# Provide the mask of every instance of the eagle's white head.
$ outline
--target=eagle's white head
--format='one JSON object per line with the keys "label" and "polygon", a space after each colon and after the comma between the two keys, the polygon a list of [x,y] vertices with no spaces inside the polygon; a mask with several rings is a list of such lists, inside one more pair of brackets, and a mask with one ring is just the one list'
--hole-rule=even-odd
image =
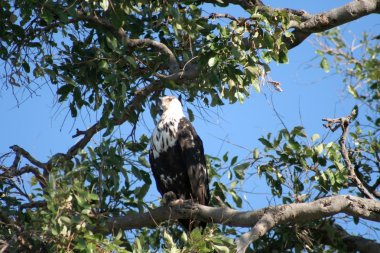
{"label": "eagle's white head", "polygon": [[166,116],[170,115],[173,117],[180,117],[178,118],[184,117],[184,115],[182,105],[181,103],[176,97],[172,96],[163,96],[165,97],[160,97],[161,107],[163,111],[163,115],[161,116]]}
{"label": "eagle's white head", "polygon": [[163,111],[160,120],[157,125],[153,132],[151,145],[152,145],[153,154],[154,158],[157,158],[161,152],[165,152],[176,143],[177,137],[178,125],[181,119],[185,117],[182,106],[180,102],[176,97],[172,96],[165,96],[160,98],[160,105]]}

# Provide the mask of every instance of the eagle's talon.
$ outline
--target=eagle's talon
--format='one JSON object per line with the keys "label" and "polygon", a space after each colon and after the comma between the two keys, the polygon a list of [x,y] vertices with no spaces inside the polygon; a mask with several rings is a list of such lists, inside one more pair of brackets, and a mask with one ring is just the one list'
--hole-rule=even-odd
{"label": "eagle's talon", "polygon": [[162,201],[162,205],[165,206],[171,206],[171,203],[177,200],[177,196],[176,195],[173,191],[168,191],[170,192],[166,192],[163,196]]}
{"label": "eagle's talon", "polygon": [[179,206],[183,204],[184,203],[183,199],[176,199],[178,200],[171,201],[169,204],[170,207]]}

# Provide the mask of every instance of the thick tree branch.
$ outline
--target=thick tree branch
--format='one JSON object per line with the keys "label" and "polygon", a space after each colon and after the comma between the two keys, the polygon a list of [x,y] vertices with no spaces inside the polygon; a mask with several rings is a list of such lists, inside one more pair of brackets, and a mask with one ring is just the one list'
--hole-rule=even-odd
{"label": "thick tree branch", "polygon": [[298,25],[294,25],[295,30],[293,32],[294,36],[294,40],[286,40],[289,49],[293,48],[300,44],[309,36],[314,33],[322,32],[355,20],[372,13],[380,13],[380,0],[354,0],[347,4],[337,8],[331,9],[331,10],[313,15],[307,20],[297,24]]}
{"label": "thick tree branch", "polygon": [[311,228],[312,232],[317,235],[315,237],[321,237],[322,243],[329,245],[335,245],[341,241],[345,245],[347,252],[373,253],[378,253],[380,248],[380,244],[374,240],[367,239],[361,236],[355,236],[348,233],[344,228],[337,224],[326,224],[319,228],[315,229]]}
{"label": "thick tree branch", "polygon": [[325,217],[329,217],[339,213],[343,213],[352,216],[374,221],[380,222],[380,203],[376,201],[368,199],[346,195],[340,195],[320,199],[309,203],[296,203],[266,208],[255,211],[239,211],[226,207],[212,207],[195,204],[191,205],[187,204],[180,206],[172,207],[162,206],[145,213],[132,213],[124,216],[109,218],[106,227],[98,228],[104,232],[109,233],[129,229],[145,227],[157,227],[161,222],[191,217],[198,220],[214,223],[237,227],[253,227],[252,231],[242,235],[237,241],[240,252],[244,252],[244,250],[252,242],[256,240],[273,228],[278,225],[290,223],[296,224],[320,219]]}
{"label": "thick tree branch", "polygon": [[346,195],[334,196],[320,199],[310,203],[299,203],[280,206],[266,209],[264,213],[260,218],[258,222],[254,225],[252,230],[242,235],[237,241],[237,253],[244,253],[246,249],[250,244],[258,239],[269,231],[274,227],[281,224],[292,223],[300,223],[308,221],[316,220],[334,215],[338,213],[344,213],[349,215],[366,219],[379,221],[380,215],[380,203],[373,200],[366,199]]}
{"label": "thick tree branch", "polygon": [[[380,0],[354,0],[343,6],[319,13],[315,14],[309,14],[302,10],[280,9],[272,8],[259,3],[256,1],[232,0],[224,0],[223,3],[237,4],[247,10],[251,10],[255,8],[260,12],[264,12],[270,14],[277,10],[285,11],[289,14],[291,21],[291,27],[294,28],[293,34],[294,38],[284,38],[285,43],[287,44],[288,49],[293,48],[300,44],[309,36],[314,33],[322,32],[355,20],[367,15],[374,13],[380,13]],[[217,3],[217,1],[211,1],[213,0],[205,2]]]}

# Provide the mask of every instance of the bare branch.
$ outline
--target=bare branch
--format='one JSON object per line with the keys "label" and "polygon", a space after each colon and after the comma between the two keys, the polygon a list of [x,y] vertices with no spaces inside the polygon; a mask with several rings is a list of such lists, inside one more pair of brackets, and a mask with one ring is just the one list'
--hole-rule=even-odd
{"label": "bare branch", "polygon": [[132,213],[125,216],[115,217],[109,218],[106,227],[95,228],[106,233],[116,232],[122,230],[146,227],[157,227],[161,222],[186,218],[192,218],[203,221],[237,227],[254,227],[252,231],[242,235],[237,241],[240,249],[243,250],[252,242],[256,240],[273,228],[278,225],[290,223],[302,223],[320,219],[324,217],[329,217],[339,213],[343,213],[351,216],[360,217],[364,219],[380,222],[380,203],[376,201],[368,199],[346,195],[340,195],[320,199],[309,203],[296,203],[266,208],[255,211],[239,211],[226,207],[212,207],[195,204],[192,205],[188,203],[184,205],[174,207],[162,206],[145,213]]}
{"label": "bare branch", "polygon": [[259,220],[254,226],[252,230],[242,235],[237,241],[237,253],[243,253],[250,244],[258,239],[269,231],[274,227],[281,224],[292,223],[300,223],[308,221],[316,220],[334,215],[338,213],[344,213],[353,216],[371,220],[379,221],[380,217],[380,203],[376,201],[347,195],[343,195],[339,196],[334,196],[320,199],[310,203],[298,203],[267,208]]}
{"label": "bare branch", "polygon": [[12,149],[16,154],[16,158],[19,154],[20,155],[24,157],[34,165],[40,168],[45,169],[46,169],[47,164],[39,161],[30,155],[31,154],[24,149],[16,145],[14,145],[9,148]]}

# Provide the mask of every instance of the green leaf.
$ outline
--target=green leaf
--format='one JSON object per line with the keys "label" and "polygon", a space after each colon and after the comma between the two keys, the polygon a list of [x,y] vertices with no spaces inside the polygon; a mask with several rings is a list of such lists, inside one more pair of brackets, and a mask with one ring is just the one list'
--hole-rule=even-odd
{"label": "green leaf", "polygon": [[235,164],[237,162],[238,156],[234,156],[231,160],[230,165],[231,166]]}
{"label": "green leaf", "polygon": [[222,253],[229,253],[230,251],[228,247],[226,246],[217,245],[213,245],[213,248],[217,251],[215,252]]}
{"label": "green leaf", "polygon": [[317,134],[313,134],[311,138],[312,141],[314,142],[320,138],[320,135],[316,133]]}
{"label": "green leaf", "polygon": [[304,127],[300,126],[296,126],[296,128],[295,126],[291,132],[291,135],[298,136],[296,135],[303,137],[307,137],[306,132],[305,133]]}
{"label": "green leaf", "polygon": [[351,117],[352,115],[351,119],[352,121],[356,119],[358,115],[359,111],[359,109],[357,105],[355,105],[351,111]]}
{"label": "green leaf", "polygon": [[358,98],[359,96],[359,95],[355,88],[351,85],[348,86],[348,91],[354,98]]}
{"label": "green leaf", "polygon": [[108,62],[104,60],[103,60],[101,61],[100,61],[98,65],[99,69],[104,70],[108,70],[109,68]]}
{"label": "green leaf", "polygon": [[99,196],[97,194],[91,193],[89,194],[88,195],[88,199],[90,200],[94,200],[98,201],[99,200]]}
{"label": "green leaf", "polygon": [[25,71],[25,72],[30,73],[30,67],[28,63],[27,62],[23,62],[22,65],[22,66]]}
{"label": "green leaf", "polygon": [[166,246],[170,249],[175,245],[174,241],[171,235],[165,230],[164,229],[163,235],[164,241],[165,239]]}
{"label": "green leaf", "polygon": [[253,151],[253,159],[258,159],[260,155],[260,153],[259,149],[255,148]]}
{"label": "green leaf", "polygon": [[145,184],[140,187],[136,187],[135,191],[134,191],[137,198],[139,199],[143,199],[147,193],[150,187],[150,185],[149,184]]}
{"label": "green leaf", "polygon": [[193,122],[195,118],[194,119],[194,114],[192,110],[189,108],[187,108],[187,111],[190,122]]}
{"label": "green leaf", "polygon": [[282,50],[279,52],[279,58],[278,62],[281,63],[288,63],[288,56],[286,51]]}
{"label": "green leaf", "polygon": [[324,145],[322,143],[320,144],[319,145],[314,147],[315,152],[319,155],[323,152]]}
{"label": "green leaf", "polygon": [[150,168],[150,164],[149,163],[144,156],[139,156],[138,160],[140,164],[147,168]]}
{"label": "green leaf", "polygon": [[320,63],[320,67],[327,73],[330,71],[330,67],[328,62],[326,58],[327,57],[323,57]]}
{"label": "green leaf", "polygon": [[117,39],[116,38],[112,36],[112,37],[107,36],[106,38],[106,42],[108,47],[113,50],[117,49],[118,45]]}
{"label": "green leaf", "polygon": [[273,147],[272,143],[267,140],[264,138],[259,138],[259,141],[263,144],[268,148],[272,149]]}
{"label": "green leaf", "polygon": [[61,216],[59,219],[60,221],[66,224],[71,224],[71,219],[70,218],[65,216]]}
{"label": "green leaf", "polygon": [[225,163],[228,159],[228,152],[226,152],[223,156],[222,158]]}
{"label": "green leaf", "polygon": [[109,7],[109,0],[102,0],[100,2],[100,6],[105,10],[103,11],[107,11]]}
{"label": "green leaf", "polygon": [[213,57],[209,58],[208,62],[208,66],[212,67],[216,64],[218,60],[217,57]]}

